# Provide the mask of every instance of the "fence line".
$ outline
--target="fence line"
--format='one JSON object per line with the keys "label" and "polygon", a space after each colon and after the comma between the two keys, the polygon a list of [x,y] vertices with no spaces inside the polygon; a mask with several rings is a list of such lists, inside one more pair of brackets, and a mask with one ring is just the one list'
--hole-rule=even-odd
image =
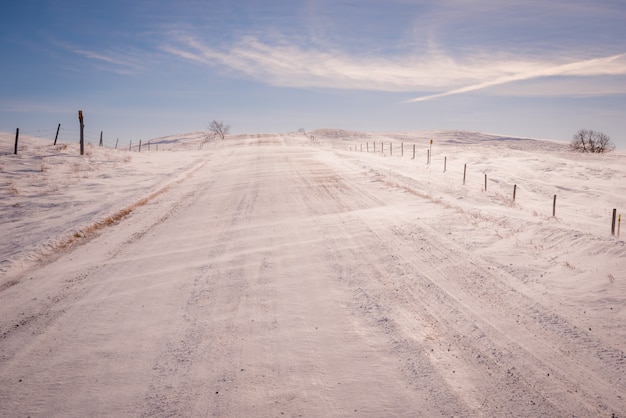
{"label": "fence line", "polygon": [[[617,209],[613,209],[611,224],[611,235],[616,236],[619,240],[621,221],[621,214],[617,213]],[[430,168],[432,161],[432,149],[433,141],[430,139],[427,154],[426,166]],[[552,217],[556,217],[557,196],[555,193],[552,197]],[[518,185],[514,183],[511,203],[514,205],[516,201]],[[467,170],[467,163],[464,163],[462,185],[466,186]],[[484,173],[484,182],[483,191],[488,192],[488,177],[487,173]],[[447,156],[444,156],[443,169],[443,173],[447,173]],[[401,146],[401,157],[404,157],[404,144],[402,141]],[[415,159],[416,144],[413,144],[413,155],[411,159]],[[389,143],[390,155],[393,155],[391,151],[393,146],[391,141]],[[381,142],[382,153],[384,156],[384,142]],[[376,142],[373,140],[374,149],[374,153],[376,153]],[[369,142],[366,142],[366,149],[369,153]],[[361,152],[363,152],[363,147],[361,144]]]}

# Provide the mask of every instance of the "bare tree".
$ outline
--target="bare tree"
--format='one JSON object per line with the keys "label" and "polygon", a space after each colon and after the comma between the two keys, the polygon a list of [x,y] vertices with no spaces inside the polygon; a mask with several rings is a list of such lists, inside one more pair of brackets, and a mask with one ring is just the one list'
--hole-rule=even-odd
{"label": "bare tree", "polygon": [[577,132],[573,137],[570,147],[572,150],[585,153],[602,153],[614,151],[615,146],[611,141],[609,136],[601,132],[583,129]]}
{"label": "bare tree", "polygon": [[209,139],[213,138],[218,137],[224,140],[226,135],[228,135],[230,130],[230,126],[225,124],[221,121],[213,120],[209,126]]}

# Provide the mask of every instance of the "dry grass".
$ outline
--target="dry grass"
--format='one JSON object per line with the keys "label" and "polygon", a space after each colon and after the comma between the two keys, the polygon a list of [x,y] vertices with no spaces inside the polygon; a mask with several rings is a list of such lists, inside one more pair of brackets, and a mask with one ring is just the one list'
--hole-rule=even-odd
{"label": "dry grass", "polygon": [[169,188],[167,187],[150,195],[123,209],[78,231],[63,239],[53,247],[52,251],[67,249],[78,243],[80,241],[92,238],[100,231],[107,227],[114,226],[138,208],[145,205],[162,193],[166,191]]}

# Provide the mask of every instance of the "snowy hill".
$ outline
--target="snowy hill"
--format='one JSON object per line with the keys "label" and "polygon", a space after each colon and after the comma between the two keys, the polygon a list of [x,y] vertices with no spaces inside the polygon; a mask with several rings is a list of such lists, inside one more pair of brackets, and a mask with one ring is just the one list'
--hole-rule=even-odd
{"label": "snowy hill", "polygon": [[[288,414],[338,416],[368,414],[379,416],[424,415],[495,416],[503,411],[518,416],[612,416],[625,410],[626,284],[626,230],[611,234],[613,208],[626,215],[626,154],[587,155],[572,153],[560,142],[456,131],[379,133],[322,129],[283,134],[235,135],[223,141],[207,141],[201,132],[157,138],[139,148],[112,149],[87,145],[85,157],[78,155],[78,146],[25,137],[13,156],[11,135],[0,135],[0,202],[0,416],[56,410],[68,415],[152,415],[158,412],[190,416],[211,414],[238,416]],[[52,381],[67,382],[56,389]]]}

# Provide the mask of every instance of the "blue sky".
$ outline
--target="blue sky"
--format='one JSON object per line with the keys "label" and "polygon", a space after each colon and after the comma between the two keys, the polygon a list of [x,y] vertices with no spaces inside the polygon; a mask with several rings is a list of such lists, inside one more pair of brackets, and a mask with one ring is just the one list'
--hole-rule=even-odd
{"label": "blue sky", "polygon": [[337,128],[373,131],[460,129],[527,137],[569,140],[578,129],[594,129],[608,134],[620,149],[626,149],[626,4],[623,0],[332,0],[250,0],[238,1],[216,0],[109,0],[105,2],[85,0],[5,0],[0,6],[0,131],[54,134],[57,124],[62,123],[62,137],[75,137],[78,131],[77,109],[84,110],[87,138],[95,141],[102,130],[106,142],[136,140],[206,129],[213,118],[230,124],[233,133],[287,132],[300,129]]}

